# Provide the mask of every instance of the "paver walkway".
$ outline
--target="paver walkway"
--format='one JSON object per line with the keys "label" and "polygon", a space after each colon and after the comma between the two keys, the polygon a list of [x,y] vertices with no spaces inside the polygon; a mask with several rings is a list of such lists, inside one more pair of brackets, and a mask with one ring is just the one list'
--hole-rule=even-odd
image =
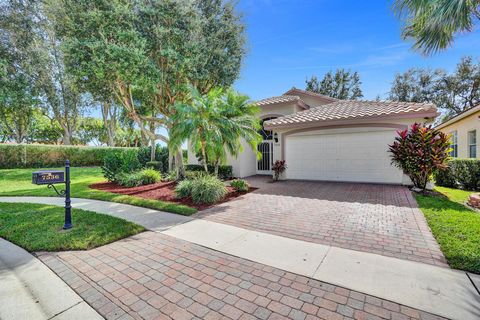
{"label": "paver walkway", "polygon": [[[339,286],[348,288],[429,312],[457,319],[480,319],[480,296],[464,272],[457,271],[416,262],[396,259],[375,254],[349,250],[312,243],[217,223],[208,220],[183,217],[183,224],[178,220],[179,216],[172,214],[133,206],[86,199],[74,199],[73,206],[122,217],[137,223],[147,222],[144,226],[171,236],[215,250],[267,265]],[[0,202],[26,202],[54,204],[61,204],[62,199],[43,197],[1,197]]]}
{"label": "paver walkway", "polygon": [[233,201],[227,202],[198,213],[195,217],[217,222],[306,241],[415,261],[447,267],[446,261],[411,193],[405,186],[350,183],[294,181],[284,181],[270,184],[270,178],[262,176],[255,176],[246,179],[255,187],[260,188],[252,193],[247,194]]}
{"label": "paver walkway", "polygon": [[109,319],[298,319],[443,319],[431,314],[367,295],[229,255],[158,233],[146,232],[93,250],[55,253],[41,253],[39,258],[62,278],[103,316]]}

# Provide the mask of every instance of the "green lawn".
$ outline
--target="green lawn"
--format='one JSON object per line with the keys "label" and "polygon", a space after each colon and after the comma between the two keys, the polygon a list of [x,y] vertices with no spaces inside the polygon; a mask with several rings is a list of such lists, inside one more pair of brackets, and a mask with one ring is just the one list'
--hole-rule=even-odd
{"label": "green lawn", "polygon": [[463,204],[471,192],[447,188],[436,187],[436,190],[446,195],[448,199],[438,196],[428,196],[417,194],[416,197],[418,204],[424,214],[433,233],[451,267],[480,274],[480,213],[468,208]]}
{"label": "green lawn", "polygon": [[74,250],[86,250],[112,242],[144,231],[143,227],[116,217],[78,209],[72,209],[72,216],[73,228],[67,231],[62,230],[64,219],[64,211],[63,207],[36,204],[14,203],[0,203],[0,237],[12,242],[29,251],[51,251]]}
{"label": "green lawn", "polygon": [[[92,189],[88,187],[92,183],[104,181],[100,167],[73,167],[71,170],[71,197],[95,199],[128,204],[171,212],[183,215],[190,215],[196,212],[196,209],[183,205],[170,202],[154,200],[150,200],[132,196],[115,194],[108,192]],[[0,196],[56,196],[55,192],[44,185],[40,186],[31,184],[31,176],[32,172],[39,169],[5,169],[0,171]],[[64,170],[60,168],[57,170]]]}

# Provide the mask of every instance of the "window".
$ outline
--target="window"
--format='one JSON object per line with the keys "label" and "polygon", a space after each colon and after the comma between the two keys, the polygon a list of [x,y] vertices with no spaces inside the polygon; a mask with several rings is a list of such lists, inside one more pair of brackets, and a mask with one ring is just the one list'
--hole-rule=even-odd
{"label": "window", "polygon": [[468,138],[469,156],[471,158],[476,158],[476,130],[474,130],[468,132]]}
{"label": "window", "polygon": [[452,133],[451,131],[451,143],[450,148],[452,149],[450,153],[450,156],[453,157],[458,157],[458,152],[457,135],[457,131],[453,131]]}

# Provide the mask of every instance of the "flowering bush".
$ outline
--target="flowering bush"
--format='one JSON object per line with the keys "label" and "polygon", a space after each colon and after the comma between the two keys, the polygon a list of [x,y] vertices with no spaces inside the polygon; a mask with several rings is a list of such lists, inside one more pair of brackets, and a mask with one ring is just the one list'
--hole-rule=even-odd
{"label": "flowering bush", "polygon": [[449,158],[450,147],[450,141],[449,136],[435,129],[431,126],[424,126],[415,122],[410,128],[399,132],[393,144],[388,147],[392,155],[392,163],[402,170],[412,181],[415,187],[424,190],[431,176],[439,170],[443,170],[447,168],[447,162]]}
{"label": "flowering bush", "polygon": [[272,169],[274,172],[274,180],[277,181],[278,181],[279,177],[286,169],[287,168],[285,160],[276,160],[274,164],[272,168]]}

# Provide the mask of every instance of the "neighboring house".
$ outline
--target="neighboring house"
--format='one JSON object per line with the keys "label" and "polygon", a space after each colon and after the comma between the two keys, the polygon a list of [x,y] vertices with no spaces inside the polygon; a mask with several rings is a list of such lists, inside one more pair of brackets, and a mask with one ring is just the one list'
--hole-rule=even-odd
{"label": "neighboring house", "polygon": [[[262,120],[263,128],[261,132],[264,140],[258,147],[263,156],[258,162],[254,153],[245,142],[243,152],[236,158],[228,158],[228,164],[232,165],[234,176],[243,177],[258,174],[272,174],[272,164],[277,160],[286,159],[287,170],[282,178],[291,179],[409,184],[409,179],[398,169],[392,165],[388,147],[394,140],[398,130],[404,129],[415,122],[432,122],[438,113],[434,104],[393,102],[361,101],[340,100],[294,88],[279,96],[261,100],[257,102],[261,109],[259,116]],[[189,163],[194,164],[199,162],[189,148],[188,159]]]}
{"label": "neighboring house", "polygon": [[480,132],[480,104],[463,112],[449,120],[435,127],[446,134],[451,134],[451,156],[461,158],[477,158],[480,150],[477,145],[477,136]]}

